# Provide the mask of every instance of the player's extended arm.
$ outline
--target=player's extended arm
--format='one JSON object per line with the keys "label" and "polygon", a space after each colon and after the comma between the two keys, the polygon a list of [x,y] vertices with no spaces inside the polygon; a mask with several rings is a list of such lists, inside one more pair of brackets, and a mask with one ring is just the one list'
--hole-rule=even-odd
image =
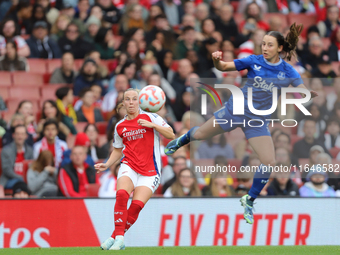
{"label": "player's extended arm", "polygon": [[104,171],[108,168],[114,163],[122,157],[122,149],[124,148],[114,148],[109,158],[106,163],[99,163],[94,165],[95,169],[98,171]]}
{"label": "player's extended arm", "polygon": [[235,66],[234,62],[227,62],[221,61],[222,57],[222,52],[217,51],[217,52],[212,53],[212,58],[215,68],[221,71],[235,71],[237,70]]}
{"label": "player's extended arm", "polygon": [[[311,95],[311,99],[319,95],[318,94],[318,93],[314,91],[310,91]],[[305,86],[304,84],[301,84],[296,87],[298,88],[302,88],[308,90]],[[300,94],[302,97],[303,98],[307,96],[303,93],[300,93]]]}

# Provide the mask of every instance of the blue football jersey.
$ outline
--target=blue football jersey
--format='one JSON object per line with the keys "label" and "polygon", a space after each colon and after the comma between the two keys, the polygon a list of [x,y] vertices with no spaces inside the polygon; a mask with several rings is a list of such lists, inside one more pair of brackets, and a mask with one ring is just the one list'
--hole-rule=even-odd
{"label": "blue football jersey", "polygon": [[[253,92],[253,105],[256,110],[266,110],[271,108],[272,104],[273,88],[278,87],[278,98],[281,94],[281,88],[291,85],[295,87],[303,83],[303,82],[298,72],[289,64],[280,58],[279,62],[274,64],[269,62],[261,55],[252,55],[242,59],[233,60],[238,71],[246,69],[248,70],[247,81],[242,89],[244,95],[245,113],[246,116],[252,118],[256,117],[267,118],[270,116],[257,116],[250,112],[248,105],[248,88],[251,87]],[[231,111],[232,109],[233,97],[231,96],[226,105]]]}

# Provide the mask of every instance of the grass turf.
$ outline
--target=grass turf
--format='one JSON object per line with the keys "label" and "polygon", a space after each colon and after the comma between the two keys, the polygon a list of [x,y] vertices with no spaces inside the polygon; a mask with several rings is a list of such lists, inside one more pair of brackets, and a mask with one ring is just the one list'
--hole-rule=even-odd
{"label": "grass turf", "polygon": [[[256,246],[211,246],[199,247],[139,247],[129,247],[124,251],[119,251],[117,252],[126,255],[130,254],[137,255],[150,255],[157,254],[161,255],[174,254],[178,255],[187,254],[214,254],[218,255],[225,254],[239,255],[250,254],[252,255],[257,254],[266,255],[264,254],[277,255],[290,255],[295,254],[302,255],[306,254],[310,255],[317,254],[317,255],[324,254],[330,255],[335,254],[340,254],[340,246]],[[47,254],[58,255],[73,255],[102,254],[115,253],[115,251],[103,251],[98,247],[77,247],[75,248],[34,248],[12,249],[0,249],[0,254],[13,255],[22,255],[20,254],[31,255]]]}

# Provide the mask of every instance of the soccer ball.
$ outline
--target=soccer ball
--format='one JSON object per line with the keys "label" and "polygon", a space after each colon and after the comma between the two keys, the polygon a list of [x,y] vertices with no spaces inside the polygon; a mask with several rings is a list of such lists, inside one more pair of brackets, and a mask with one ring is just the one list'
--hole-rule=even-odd
{"label": "soccer ball", "polygon": [[159,111],[164,105],[166,100],[164,91],[159,87],[154,85],[148,85],[141,90],[139,94],[139,103],[140,107],[142,110],[154,113]]}

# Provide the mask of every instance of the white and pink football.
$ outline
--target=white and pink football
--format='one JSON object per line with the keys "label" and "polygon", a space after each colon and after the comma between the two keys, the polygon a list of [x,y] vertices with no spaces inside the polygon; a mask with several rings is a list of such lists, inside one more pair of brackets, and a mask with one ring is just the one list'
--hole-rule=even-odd
{"label": "white and pink football", "polygon": [[139,94],[139,104],[141,109],[145,111],[154,113],[157,112],[164,106],[166,99],[164,91],[159,87],[154,85],[148,85],[141,90]]}

